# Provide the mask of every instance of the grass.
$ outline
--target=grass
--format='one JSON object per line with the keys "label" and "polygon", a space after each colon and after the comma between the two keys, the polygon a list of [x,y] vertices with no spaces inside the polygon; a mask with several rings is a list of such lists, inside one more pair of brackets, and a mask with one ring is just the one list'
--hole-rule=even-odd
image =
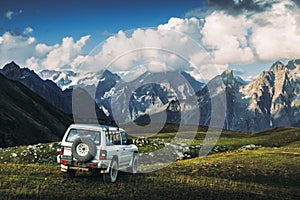
{"label": "grass", "polygon": [[[234,145],[234,150],[175,162],[164,168],[153,172],[133,175],[122,172],[116,184],[105,184],[100,177],[96,177],[85,174],[72,179],[63,178],[60,174],[58,165],[38,159],[32,164],[32,157],[13,160],[12,154],[16,152],[18,158],[29,147],[19,147],[0,150],[0,164],[0,199],[146,199],[262,199],[300,199],[299,183],[300,177],[300,148],[299,129],[287,128],[282,128],[271,131],[260,133],[247,133],[243,136],[239,132],[235,137],[233,133],[224,134],[218,142],[223,145]],[[40,158],[44,158],[49,150],[53,162],[56,149],[50,144],[41,144],[31,148],[33,152],[40,146],[44,146],[37,153]],[[255,150],[241,150],[237,147],[252,143],[264,146]],[[140,166],[150,168],[155,166]],[[166,135],[160,135],[166,139]]]}

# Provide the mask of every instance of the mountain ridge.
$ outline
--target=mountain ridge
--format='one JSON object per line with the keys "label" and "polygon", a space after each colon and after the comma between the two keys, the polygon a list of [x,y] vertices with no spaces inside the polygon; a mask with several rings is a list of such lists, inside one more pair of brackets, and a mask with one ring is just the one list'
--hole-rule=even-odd
{"label": "mountain ridge", "polygon": [[0,74],[0,113],[0,147],[6,147],[10,146],[34,144],[35,143],[57,141],[61,139],[67,126],[72,122],[72,118],[50,104],[42,98],[22,84],[17,81],[13,81],[6,78],[4,75]]}
{"label": "mountain ridge", "polygon": [[[233,71],[227,70],[215,77],[206,84],[201,83],[197,81],[189,74],[185,72],[166,72],[154,73],[146,72],[137,78],[129,82],[123,81],[118,75],[106,70],[97,73],[95,76],[98,81],[97,85],[92,87],[88,92],[95,100],[99,108],[108,117],[115,117],[112,115],[118,113],[118,123],[124,124],[132,122],[149,123],[150,116],[159,116],[166,111],[168,117],[167,122],[186,123],[199,123],[202,125],[208,126],[212,117],[211,105],[212,99],[221,95],[225,97],[224,101],[217,106],[222,109],[227,109],[223,128],[242,131],[259,131],[272,128],[279,126],[286,126],[297,124],[300,120],[300,60],[292,60],[286,65],[279,61],[275,62],[268,71],[264,71],[253,80],[249,82],[245,82],[239,77],[235,76]],[[194,110],[199,110],[201,116],[199,122],[193,121],[197,116],[197,112],[191,112]],[[190,100],[194,97],[197,97],[197,102]],[[210,92],[206,87],[211,84]],[[181,120],[178,120],[178,116],[181,116]],[[88,86],[80,85],[84,88]]]}
{"label": "mountain ridge", "polygon": [[53,82],[49,80],[42,80],[34,71],[27,68],[22,68],[12,61],[11,63],[7,64],[1,69],[0,68],[0,73],[9,79],[17,81],[21,83],[34,92],[38,94],[49,102],[54,106],[58,108],[64,112],[70,114],[72,110],[71,100],[72,96],[72,90],[67,90],[63,91]]}

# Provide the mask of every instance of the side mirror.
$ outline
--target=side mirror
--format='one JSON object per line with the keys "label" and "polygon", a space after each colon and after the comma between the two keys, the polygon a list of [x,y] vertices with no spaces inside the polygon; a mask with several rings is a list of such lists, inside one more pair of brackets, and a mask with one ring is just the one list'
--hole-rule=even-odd
{"label": "side mirror", "polygon": [[133,140],[131,139],[127,139],[127,143],[128,145],[133,144]]}

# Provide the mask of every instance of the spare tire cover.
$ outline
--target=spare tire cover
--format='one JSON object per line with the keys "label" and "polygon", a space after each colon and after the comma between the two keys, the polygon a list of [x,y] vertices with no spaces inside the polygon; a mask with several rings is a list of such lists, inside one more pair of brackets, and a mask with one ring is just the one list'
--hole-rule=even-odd
{"label": "spare tire cover", "polygon": [[77,160],[82,162],[86,162],[92,159],[96,154],[96,147],[93,141],[86,137],[80,137],[75,140],[72,145],[72,154]]}

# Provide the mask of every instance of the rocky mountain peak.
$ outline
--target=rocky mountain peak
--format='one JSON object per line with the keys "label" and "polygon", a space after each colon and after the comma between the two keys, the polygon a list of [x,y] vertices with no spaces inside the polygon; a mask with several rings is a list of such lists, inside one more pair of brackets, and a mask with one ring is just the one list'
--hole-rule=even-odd
{"label": "rocky mountain peak", "polygon": [[294,114],[291,108],[292,102],[297,98],[296,89],[296,84],[292,74],[295,68],[295,66],[290,63],[290,65],[286,66],[278,61],[272,65],[269,71],[264,71],[254,80],[240,90],[243,95],[249,99],[248,108],[251,111],[260,113],[264,115],[265,125],[269,125],[270,127],[277,126],[287,125],[294,120]]}
{"label": "rocky mountain peak", "polygon": [[287,65],[288,68],[290,69],[294,69],[300,66],[300,59],[295,59],[297,60],[290,60]]}
{"label": "rocky mountain peak", "polygon": [[253,95],[255,93],[260,93],[265,90],[268,89],[269,93],[273,94],[275,99],[276,98],[285,90],[289,87],[292,80],[292,76],[290,73],[290,68],[286,66],[278,60],[277,62],[273,64],[269,71],[265,71],[260,74],[255,80],[251,81],[248,85],[244,87],[243,91],[245,91],[243,93],[248,95],[249,96]]}
{"label": "rocky mountain peak", "polygon": [[226,70],[220,75],[222,79],[222,80],[226,87],[231,88],[238,88],[246,83],[239,77],[235,77],[232,70],[226,69],[228,70]]}
{"label": "rocky mountain peak", "polygon": [[39,77],[38,75],[34,73],[34,71],[27,68],[22,68],[13,61],[11,63],[7,64],[1,69],[0,68],[0,73],[4,75],[10,79],[15,80],[22,82],[21,80],[25,81],[30,77],[35,79],[39,79]]}
{"label": "rocky mountain peak", "polygon": [[25,74],[24,72],[28,73],[29,72],[31,71],[27,68],[20,68],[20,66],[18,65],[13,61],[7,64],[1,69],[1,73],[4,74],[10,74],[8,75],[13,76],[20,73]]}
{"label": "rocky mountain peak", "polygon": [[110,71],[106,69],[107,70],[104,70],[102,74],[102,78],[108,77],[106,78],[112,78],[116,80],[120,80],[121,79],[117,74],[113,73]]}
{"label": "rocky mountain peak", "polygon": [[[72,112],[70,106],[72,91],[63,91],[50,81],[43,81],[46,79],[65,80],[70,80],[73,85],[82,86],[95,100],[105,119],[114,117],[112,111],[112,104],[115,111],[119,113],[117,121],[123,123],[127,123],[139,119],[140,122],[144,122],[145,116],[151,116],[151,120],[155,118],[156,121],[167,113],[167,121],[173,123],[179,123],[182,118],[185,122],[190,123],[198,114],[193,112],[201,106],[200,111],[200,121],[201,125],[208,125],[211,118],[211,99],[221,97],[225,92],[227,109],[226,114],[225,128],[235,130],[248,130],[253,131],[262,130],[278,126],[287,126],[295,124],[299,121],[300,105],[299,101],[300,81],[300,60],[291,60],[287,66],[280,62],[275,62],[269,70],[262,73],[249,83],[244,81],[239,77],[234,75],[233,70],[227,70],[222,73],[211,80],[205,85],[195,80],[189,73],[183,72],[146,72],[130,82],[123,81],[118,75],[107,70],[103,70],[98,72],[88,72],[46,71],[42,80],[32,71],[26,68],[21,68],[13,62],[6,65],[0,72],[12,79],[18,80],[47,100],[58,108],[68,113]],[[85,88],[93,84],[95,91],[91,93]],[[209,92],[206,85],[211,86]],[[3,73],[5,70],[12,73]],[[195,102],[192,97],[198,98]],[[55,80],[56,84],[62,83]],[[62,86],[66,87],[71,84],[65,85]]]}
{"label": "rocky mountain peak", "polygon": [[274,63],[271,67],[269,71],[271,72],[278,73],[278,72],[282,73],[282,71],[286,71],[290,69],[294,69],[293,66],[287,66],[282,63],[283,62],[278,61]]}
{"label": "rocky mountain peak", "polygon": [[13,61],[7,64],[3,67],[3,71],[4,69],[7,70],[14,70],[20,68],[20,66],[19,66]]}

